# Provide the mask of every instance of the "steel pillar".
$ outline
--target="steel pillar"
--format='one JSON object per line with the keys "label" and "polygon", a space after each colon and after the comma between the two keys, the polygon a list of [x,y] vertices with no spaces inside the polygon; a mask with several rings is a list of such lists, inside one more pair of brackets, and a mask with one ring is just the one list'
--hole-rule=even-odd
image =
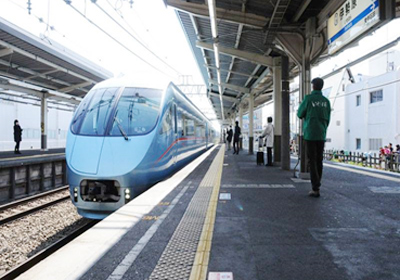
{"label": "steel pillar", "polygon": [[281,112],[282,114],[282,124],[281,151],[281,168],[284,170],[290,170],[290,110],[290,106],[289,73],[289,61],[287,56],[281,56],[281,67],[282,89],[282,96],[281,94],[282,102]]}
{"label": "steel pillar", "polygon": [[273,77],[273,88],[274,110],[274,164],[280,165],[281,159],[281,146],[282,124],[282,111],[281,85],[282,81],[281,76],[281,58],[274,58]]}
{"label": "steel pillar", "polygon": [[[243,108],[239,103],[239,125],[242,130],[243,128]],[[239,147],[240,150],[244,149],[243,148],[243,138],[240,138]]]}
{"label": "steel pillar", "polygon": [[[300,96],[299,100],[300,104],[304,99],[306,94],[309,94],[311,91],[311,66],[309,58],[304,53],[302,62],[301,73],[301,81]],[[299,142],[300,164],[300,178],[309,179],[308,159],[307,155],[306,146],[303,137],[303,120],[300,120],[299,125]]]}
{"label": "steel pillar", "polygon": [[47,121],[48,117],[47,108],[47,97],[45,93],[43,93],[43,95],[41,99],[41,125],[40,123],[41,131],[41,149],[43,150],[47,150]]}
{"label": "steel pillar", "polygon": [[254,135],[254,94],[252,91],[249,95],[249,154],[253,154]]}

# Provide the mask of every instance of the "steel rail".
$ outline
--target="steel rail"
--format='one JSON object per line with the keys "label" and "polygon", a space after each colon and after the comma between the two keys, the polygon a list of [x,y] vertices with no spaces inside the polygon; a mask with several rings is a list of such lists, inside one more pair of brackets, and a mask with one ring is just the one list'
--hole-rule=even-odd
{"label": "steel rail", "polygon": [[18,200],[2,205],[0,205],[0,211],[3,211],[20,205],[26,203],[30,202],[37,199],[42,198],[46,196],[54,194],[65,190],[68,190],[69,186],[64,186],[59,188],[45,192],[35,195],[34,195]]}
{"label": "steel rail", "polygon": [[71,198],[70,197],[69,195],[52,201],[47,203],[45,203],[36,207],[31,208],[25,211],[6,217],[2,219],[0,219],[0,226],[5,224],[16,220],[22,218],[31,214],[49,207],[67,200]]}
{"label": "steel rail", "polygon": [[44,249],[24,262],[0,276],[0,280],[9,280],[14,279],[31,268],[38,263],[44,259],[49,256],[62,247],[67,244],[80,235],[92,227],[100,221],[96,220],[92,220],[85,225],[79,228],[70,234],[57,241],[48,247]]}

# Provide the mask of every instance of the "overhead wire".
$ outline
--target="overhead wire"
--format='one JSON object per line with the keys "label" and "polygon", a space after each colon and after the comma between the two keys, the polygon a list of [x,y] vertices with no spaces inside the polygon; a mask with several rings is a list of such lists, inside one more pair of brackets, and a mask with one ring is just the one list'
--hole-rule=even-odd
{"label": "overhead wire", "polygon": [[178,75],[181,75],[181,73],[166,62],[156,54],[144,44],[139,40],[129,31],[122,25],[117,21],[106,11],[96,2],[93,2],[95,5],[115,23],[122,29],[132,38],[148,51],[160,61],[171,69],[175,71]]}
{"label": "overhead wire", "polygon": [[98,29],[108,37],[118,44],[119,45],[137,58],[157,71],[171,78],[175,78],[175,77],[163,71],[147,61],[142,58],[137,54],[123,44],[117,39],[111,35],[94,22],[89,18],[73,6],[69,1],[63,0],[61,1],[63,1],[67,4],[75,11]]}

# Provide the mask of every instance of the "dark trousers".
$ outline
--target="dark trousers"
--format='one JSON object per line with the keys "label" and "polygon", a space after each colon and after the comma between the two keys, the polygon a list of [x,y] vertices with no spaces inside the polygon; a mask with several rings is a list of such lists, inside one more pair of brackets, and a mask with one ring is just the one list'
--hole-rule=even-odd
{"label": "dark trousers", "polygon": [[315,191],[319,191],[321,185],[321,181],[323,168],[323,153],[325,141],[309,141],[305,140],[306,144],[307,154],[309,161],[309,167],[311,179],[312,189]]}
{"label": "dark trousers", "polygon": [[267,165],[269,166],[273,166],[272,157],[272,147],[267,147]]}
{"label": "dark trousers", "polygon": [[231,150],[231,141],[228,140],[228,150]]}
{"label": "dark trousers", "polygon": [[235,141],[234,139],[233,143],[234,153],[239,154],[239,141]]}
{"label": "dark trousers", "polygon": [[15,152],[19,152],[20,141],[17,141],[16,144],[15,148]]}

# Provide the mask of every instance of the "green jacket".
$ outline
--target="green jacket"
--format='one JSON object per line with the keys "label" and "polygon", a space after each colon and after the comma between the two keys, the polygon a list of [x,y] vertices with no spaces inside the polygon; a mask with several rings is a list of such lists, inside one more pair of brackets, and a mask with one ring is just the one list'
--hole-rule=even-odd
{"label": "green jacket", "polygon": [[330,117],[331,109],[329,100],[323,96],[321,91],[313,90],[310,95],[306,95],[298,110],[297,115],[300,119],[304,119],[303,125],[304,139],[311,141],[326,141],[326,132],[330,121]]}

